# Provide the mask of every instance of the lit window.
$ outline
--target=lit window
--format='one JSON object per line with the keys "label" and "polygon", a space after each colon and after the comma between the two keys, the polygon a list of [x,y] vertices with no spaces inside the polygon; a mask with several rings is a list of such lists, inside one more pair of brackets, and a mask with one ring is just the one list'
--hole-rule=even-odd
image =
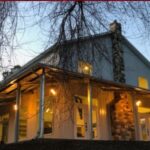
{"label": "lit window", "polygon": [[138,86],[142,88],[148,89],[149,88],[148,85],[148,80],[147,79],[143,77],[139,77],[138,80]]}
{"label": "lit window", "polygon": [[47,96],[49,97],[45,97],[45,102],[44,117],[44,134],[49,134],[53,132],[52,129],[53,131],[53,124],[52,126],[53,122],[53,103],[54,97],[52,96]]}
{"label": "lit window", "polygon": [[[26,118],[27,111],[27,107],[23,106],[19,108],[21,109],[20,110],[19,125],[19,140],[22,140],[26,138],[27,136],[27,116]],[[16,108],[18,109],[17,105]]]}
{"label": "lit window", "polygon": [[19,139],[23,139],[26,138],[27,134],[27,119],[24,117],[23,117],[19,119]]}
{"label": "lit window", "polygon": [[90,75],[92,74],[92,65],[86,62],[80,61],[79,60],[78,67],[78,72],[81,73],[87,74]]}

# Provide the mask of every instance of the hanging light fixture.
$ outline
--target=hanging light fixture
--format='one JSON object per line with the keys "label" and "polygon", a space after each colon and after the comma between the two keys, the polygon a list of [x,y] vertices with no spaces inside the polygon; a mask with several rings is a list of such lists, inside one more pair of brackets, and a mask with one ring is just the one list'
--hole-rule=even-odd
{"label": "hanging light fixture", "polygon": [[18,108],[17,104],[15,104],[14,103],[13,108],[16,112],[18,109]]}

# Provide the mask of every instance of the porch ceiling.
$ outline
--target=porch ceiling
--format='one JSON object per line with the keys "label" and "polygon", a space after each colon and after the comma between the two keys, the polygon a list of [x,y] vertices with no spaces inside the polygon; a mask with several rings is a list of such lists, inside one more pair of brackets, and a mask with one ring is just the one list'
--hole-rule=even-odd
{"label": "porch ceiling", "polygon": [[3,86],[3,87],[0,91],[0,99],[7,99],[12,97],[16,97],[16,93],[17,85],[18,82],[21,87],[21,91],[25,92],[34,88],[38,86],[40,81],[39,80],[39,76],[41,75],[42,71],[42,69],[39,69],[34,72],[31,72],[26,75],[23,77],[19,79],[16,79],[11,81],[7,84],[5,85],[7,86]]}

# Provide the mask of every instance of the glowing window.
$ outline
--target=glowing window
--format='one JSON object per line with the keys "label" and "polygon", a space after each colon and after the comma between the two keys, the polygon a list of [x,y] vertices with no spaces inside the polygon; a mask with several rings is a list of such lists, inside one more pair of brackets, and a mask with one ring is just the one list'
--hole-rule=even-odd
{"label": "glowing window", "polygon": [[138,86],[142,88],[148,89],[149,88],[148,85],[148,80],[147,79],[143,77],[139,77],[138,80]]}
{"label": "glowing window", "polygon": [[45,103],[44,107],[45,105],[44,118],[44,134],[49,134],[53,132],[53,105],[54,97],[52,96],[47,96],[49,97],[45,97]]}
{"label": "glowing window", "polygon": [[86,62],[80,61],[79,60],[78,67],[78,72],[80,73],[89,74],[87,75],[92,75],[92,65]]}
{"label": "glowing window", "polygon": [[[27,136],[27,118],[26,114],[28,113],[27,108],[28,107],[23,106],[19,108],[21,109],[20,110],[19,125],[19,140],[22,140],[26,138]],[[16,109],[15,110],[16,112]]]}

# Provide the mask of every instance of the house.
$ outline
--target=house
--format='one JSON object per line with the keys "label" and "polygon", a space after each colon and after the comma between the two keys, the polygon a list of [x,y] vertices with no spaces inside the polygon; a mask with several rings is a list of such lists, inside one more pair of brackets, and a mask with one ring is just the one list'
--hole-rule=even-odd
{"label": "house", "polygon": [[[150,140],[150,104],[149,100],[150,96],[150,62],[124,37],[121,33],[121,27],[119,23],[115,22],[110,25],[111,31],[97,35],[85,37],[81,37],[78,41],[76,39],[55,45],[38,56],[10,75],[9,75],[1,82],[0,87],[0,140],[6,143],[10,143],[37,138],[52,138],[75,139],[108,140]],[[65,53],[61,51],[65,49]],[[76,52],[80,50],[80,54]]]}

